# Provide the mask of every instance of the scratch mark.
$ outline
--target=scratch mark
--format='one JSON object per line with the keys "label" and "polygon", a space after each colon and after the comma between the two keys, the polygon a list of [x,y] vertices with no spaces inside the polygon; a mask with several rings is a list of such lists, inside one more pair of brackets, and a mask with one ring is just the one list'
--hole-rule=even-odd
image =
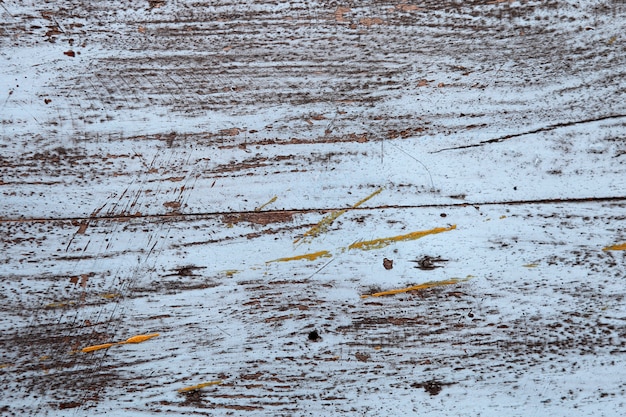
{"label": "scratch mark", "polygon": [[308,277],[309,280],[311,278],[320,272],[325,268],[332,262],[336,259],[334,258],[333,258],[330,260],[320,268]]}
{"label": "scratch mark", "polygon": [[429,152],[433,154],[447,151],[464,149],[482,146],[488,144],[502,142],[509,139],[528,135],[553,130],[564,127],[567,127],[612,119],[618,119],[626,117],[626,114],[617,114],[613,115],[609,115],[590,119],[578,120],[554,124],[524,132],[504,136],[497,138],[486,140],[474,144],[438,149],[440,150]]}

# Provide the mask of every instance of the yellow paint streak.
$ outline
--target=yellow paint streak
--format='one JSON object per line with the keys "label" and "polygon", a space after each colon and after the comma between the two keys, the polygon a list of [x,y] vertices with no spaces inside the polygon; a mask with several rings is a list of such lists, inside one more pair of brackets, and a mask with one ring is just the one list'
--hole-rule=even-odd
{"label": "yellow paint streak", "polygon": [[262,209],[271,204],[275,202],[278,198],[277,196],[273,196],[269,201],[262,205],[254,209],[256,210],[253,211],[258,212],[262,210]]}
{"label": "yellow paint streak", "polygon": [[310,239],[314,238],[327,231],[331,224],[339,217],[344,214],[348,210],[339,210],[332,213],[325,217],[318,223],[310,229],[304,233],[304,235],[300,238],[295,239],[293,243],[297,243],[302,240],[306,241]]}
{"label": "yellow paint streak", "polygon": [[536,263],[531,263],[523,265],[523,267],[530,268],[534,268],[538,266],[538,264]]}
{"label": "yellow paint streak", "polygon": [[226,270],[224,272],[227,277],[231,277],[238,273],[240,271],[238,270]]}
{"label": "yellow paint streak", "polygon": [[463,279],[457,278],[452,278],[447,280],[441,281],[429,282],[405,288],[385,291],[367,295],[362,295],[361,298],[378,297],[382,296],[391,295],[413,291],[426,289],[439,286],[452,285],[462,282],[467,281],[473,277],[468,275],[469,276]]}
{"label": "yellow paint streak", "polygon": [[54,302],[46,305],[46,308],[59,308],[76,304],[73,302]]}
{"label": "yellow paint streak", "polygon": [[285,262],[305,259],[311,261],[321,257],[333,257],[327,250],[306,254],[296,256],[292,257],[286,257],[273,260],[266,263],[277,262]]}
{"label": "yellow paint streak", "polygon": [[[318,223],[306,232],[305,232],[303,236],[294,240],[294,244],[302,240],[308,241],[307,240],[315,238],[321,234],[326,232],[331,225],[337,218],[346,213],[349,209],[344,209],[342,210],[334,211],[324,218]],[[379,188],[368,196],[351,206],[351,209],[354,209],[360,206],[375,196],[382,192],[383,188]]]}
{"label": "yellow paint streak", "polygon": [[126,341],[107,343],[105,344],[89,346],[81,349],[82,352],[91,352],[103,349],[109,348],[115,345],[120,345],[132,343],[140,343],[153,338],[159,336],[159,333],[152,333],[154,334],[143,335],[139,335],[128,338]]}
{"label": "yellow paint streak", "polygon": [[95,345],[86,347],[81,349],[82,352],[91,352],[103,349],[109,348],[112,346],[116,345],[118,343],[105,343],[107,344]]}
{"label": "yellow paint streak", "polygon": [[0,364],[0,369],[1,369],[13,366],[15,364],[8,363],[4,363],[6,364]]}
{"label": "yellow paint streak", "polygon": [[383,191],[383,188],[379,188],[371,194],[365,198],[357,202],[357,203],[352,206],[352,208],[356,208],[363,204],[369,200]]}
{"label": "yellow paint streak", "polygon": [[127,340],[123,342],[119,342],[118,344],[139,343],[146,341],[155,337],[159,336],[159,333],[152,333],[154,334],[143,335],[139,335],[128,338]]}
{"label": "yellow paint streak", "polygon": [[395,237],[382,238],[366,241],[356,242],[348,246],[348,250],[355,249],[366,250],[379,249],[387,246],[393,243],[403,241],[414,240],[428,235],[442,233],[456,229],[456,225],[444,228],[435,228],[424,231],[418,231],[403,235],[393,236]]}
{"label": "yellow paint streak", "polygon": [[117,297],[121,295],[120,294],[114,293],[106,293],[101,295],[103,299],[104,298],[107,299],[112,299]]}
{"label": "yellow paint streak", "polygon": [[605,247],[604,249],[603,247],[603,251],[613,251],[622,250],[626,250],[626,243],[621,243],[623,244],[619,244]]}
{"label": "yellow paint streak", "polygon": [[218,385],[222,383],[222,382],[223,381],[220,380],[216,381],[212,381],[199,384],[192,386],[182,388],[178,389],[178,392],[187,392],[196,390],[204,388],[210,386]]}

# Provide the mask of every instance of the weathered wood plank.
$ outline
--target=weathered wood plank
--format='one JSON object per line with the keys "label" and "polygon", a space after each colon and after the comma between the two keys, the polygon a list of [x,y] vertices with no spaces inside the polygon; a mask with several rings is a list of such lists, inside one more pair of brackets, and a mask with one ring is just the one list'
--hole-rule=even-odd
{"label": "weathered wood plank", "polygon": [[[624,262],[626,181],[623,20],[622,2],[494,2],[480,1],[366,2],[176,1],[42,2],[1,1],[0,76],[0,288],[2,412],[11,415],[61,415],[87,412],[91,415],[228,415],[234,413],[285,415],[500,415],[542,410],[553,415],[620,413],[625,384],[614,375],[625,356]],[[386,297],[360,296],[429,282],[435,286]],[[415,261],[428,257],[446,259],[433,269],[415,269]],[[118,344],[133,336],[157,334],[141,343]],[[112,344],[88,353],[82,348]]]}

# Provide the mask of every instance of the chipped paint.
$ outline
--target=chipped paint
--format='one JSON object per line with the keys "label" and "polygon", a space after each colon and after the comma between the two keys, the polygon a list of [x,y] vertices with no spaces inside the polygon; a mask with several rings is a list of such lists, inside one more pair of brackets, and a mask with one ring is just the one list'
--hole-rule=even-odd
{"label": "chipped paint", "polygon": [[439,286],[452,285],[467,281],[474,277],[471,275],[469,275],[465,278],[452,278],[447,280],[441,281],[435,281],[408,287],[404,288],[385,291],[375,293],[371,294],[362,295],[361,298],[377,297],[389,295],[393,295],[401,293],[426,289]]}
{"label": "chipped paint", "polygon": [[414,240],[428,235],[442,233],[456,229],[456,224],[449,227],[441,227],[423,231],[418,231],[403,235],[400,235],[392,237],[382,238],[366,241],[356,242],[348,246],[348,250],[356,249],[365,250],[379,249],[387,246],[393,243],[403,241]]}

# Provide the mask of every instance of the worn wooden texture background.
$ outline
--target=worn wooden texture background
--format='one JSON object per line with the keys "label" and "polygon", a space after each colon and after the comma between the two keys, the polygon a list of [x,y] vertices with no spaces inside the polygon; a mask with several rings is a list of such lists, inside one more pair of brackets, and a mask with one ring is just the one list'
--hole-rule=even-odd
{"label": "worn wooden texture background", "polygon": [[[384,415],[422,413],[475,416],[478,411],[512,415],[549,409],[555,416],[575,407],[592,416],[600,409],[619,415],[626,387],[606,377],[625,362],[624,252],[601,249],[625,241],[626,186],[624,4],[618,1],[423,1],[414,3],[382,1],[54,1],[1,1],[0,184],[1,410],[7,415],[128,414],[212,415],[254,413],[269,415]],[[346,247],[359,241],[454,225],[456,230],[383,250],[354,253]],[[385,298],[360,299],[360,295],[413,283],[472,276],[468,282]],[[157,339],[84,354],[83,347],[159,332]],[[347,209],[317,240],[293,245],[326,217]],[[448,258],[441,269],[417,271],[412,261],[424,256]],[[266,261],[325,250],[333,257],[271,264]],[[216,380],[222,384],[178,394],[178,388]],[[383,257],[394,258],[394,270],[383,269]],[[314,329],[322,339],[308,340]]]}

